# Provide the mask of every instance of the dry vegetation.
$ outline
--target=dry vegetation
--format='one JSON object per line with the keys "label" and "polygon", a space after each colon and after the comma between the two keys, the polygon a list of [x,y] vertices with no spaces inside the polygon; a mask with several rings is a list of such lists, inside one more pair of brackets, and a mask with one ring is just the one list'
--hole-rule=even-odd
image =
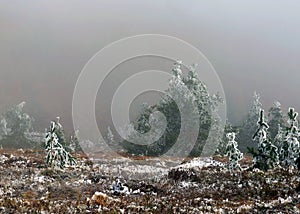
{"label": "dry vegetation", "polygon": [[[242,162],[243,171],[232,174],[220,166],[212,164],[211,166],[196,166],[190,167],[186,164],[170,169],[171,162],[175,163],[175,161],[161,160],[157,158],[136,158],[145,165],[133,171],[135,164],[130,162],[126,159],[111,159],[94,164],[83,155],[77,155],[79,166],[72,168],[68,168],[63,171],[59,170],[47,169],[44,164],[44,153],[34,151],[2,151],[0,153],[0,213],[96,213],[100,212],[107,213],[243,213],[299,213],[300,198],[294,190],[297,184],[297,174],[295,170],[276,169],[265,173],[261,171],[249,169],[252,159],[248,157]],[[112,185],[118,176],[131,191],[123,194],[114,194],[111,189]],[[227,160],[223,158],[216,158],[216,162],[220,164]]]}

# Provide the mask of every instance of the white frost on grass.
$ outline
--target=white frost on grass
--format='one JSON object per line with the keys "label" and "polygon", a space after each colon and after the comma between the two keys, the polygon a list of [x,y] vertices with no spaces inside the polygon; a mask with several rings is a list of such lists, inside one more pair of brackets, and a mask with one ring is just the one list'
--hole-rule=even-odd
{"label": "white frost on grass", "polygon": [[33,182],[45,183],[45,177],[43,176],[37,176],[36,177],[35,176],[33,180],[35,181]]}
{"label": "white frost on grass", "polygon": [[9,159],[9,158],[4,155],[1,155],[0,158],[0,163],[3,163]]}
{"label": "white frost on grass", "polygon": [[183,181],[179,183],[181,184],[179,185],[182,189],[183,188],[198,187],[198,184],[194,182],[187,181]]}
{"label": "white frost on grass", "polygon": [[127,172],[131,174],[150,174],[148,175],[157,174],[166,174],[167,172],[168,171],[164,168],[156,167],[157,166],[145,165],[130,165],[132,166],[128,166],[121,169],[123,172]]}
{"label": "white frost on grass", "polygon": [[152,158],[140,159],[136,160],[127,158],[119,157],[121,158],[105,159],[94,159],[95,163],[94,162],[93,168],[101,168],[101,171],[106,174],[113,175],[119,177],[128,177],[131,179],[136,179],[155,178],[164,176],[168,173],[169,169],[173,166],[178,165],[178,161],[176,160],[165,158],[166,159]]}
{"label": "white frost on grass", "polygon": [[244,212],[249,210],[253,207],[250,205],[244,204],[242,205],[238,208],[237,208],[236,212],[239,213],[244,213]]}
{"label": "white frost on grass", "polygon": [[214,160],[210,157],[198,157],[200,158],[196,158],[187,163],[185,163],[175,167],[176,168],[183,168],[187,169],[192,168],[200,168],[214,166],[224,167],[224,164],[215,160]]}

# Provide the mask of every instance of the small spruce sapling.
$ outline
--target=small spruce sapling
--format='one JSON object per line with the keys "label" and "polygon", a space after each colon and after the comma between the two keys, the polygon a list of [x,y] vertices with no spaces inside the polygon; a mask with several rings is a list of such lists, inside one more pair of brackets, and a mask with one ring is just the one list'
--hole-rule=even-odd
{"label": "small spruce sapling", "polygon": [[77,131],[74,131],[74,135],[71,135],[70,138],[70,143],[69,147],[72,152],[82,152],[82,149],[80,145],[78,136],[79,132],[79,130],[75,130]]}
{"label": "small spruce sapling", "polygon": [[75,159],[64,147],[61,143],[61,138],[57,135],[58,131],[58,129],[61,129],[61,124],[59,124],[59,122],[52,121],[50,127],[49,131],[46,133],[45,140],[45,149],[47,154],[46,157],[46,162],[47,166],[54,167],[64,168],[65,166],[77,164]]}
{"label": "small spruce sapling", "polygon": [[278,130],[276,135],[274,139],[274,144],[278,149],[279,153],[281,150],[284,138],[284,132],[282,127],[279,123],[278,126]]}
{"label": "small spruce sapling", "polygon": [[109,145],[113,145],[114,141],[114,136],[109,126],[108,125],[107,131],[107,135],[106,136],[107,142]]}
{"label": "small spruce sapling", "polygon": [[70,151],[69,145],[67,143],[65,136],[63,127],[61,123],[60,122],[60,117],[55,118],[58,120],[55,122],[56,126],[55,131],[56,134],[59,139],[59,143],[68,151]]}
{"label": "small spruce sapling", "polygon": [[280,160],[282,165],[285,166],[295,166],[295,162],[296,158],[298,158],[300,150],[299,142],[298,140],[299,134],[297,117],[299,113],[295,112],[294,108],[289,108],[288,117],[288,122],[289,126],[286,130],[286,134],[285,134],[282,147],[280,151]]}
{"label": "small spruce sapling", "polygon": [[264,121],[264,110],[261,109],[258,122],[257,121],[258,128],[254,135],[253,136],[253,140],[257,139],[258,137],[258,148],[256,152],[253,148],[249,150],[252,154],[254,158],[253,160],[255,169],[256,168],[263,170],[267,171],[265,170],[271,169],[278,165],[279,158],[278,151],[277,147],[269,140],[267,136],[268,132],[269,125]]}
{"label": "small spruce sapling", "polygon": [[271,140],[275,140],[275,138],[278,133],[280,127],[284,125],[284,117],[282,111],[280,102],[276,101],[272,104],[274,105],[269,109],[268,116],[268,121],[269,129],[268,129],[270,136]]}
{"label": "small spruce sapling", "polygon": [[229,133],[228,132],[226,136],[229,140],[226,149],[226,156],[229,156],[229,166],[228,166],[230,171],[234,170],[235,169],[241,170],[240,164],[238,163],[243,157],[243,152],[242,154],[238,148],[238,145],[236,141],[235,140],[235,135],[237,135],[233,132]]}
{"label": "small spruce sapling", "polygon": [[220,142],[216,151],[216,155],[225,156],[226,152],[227,144],[228,144],[227,133],[235,132],[237,136],[238,134],[238,130],[235,130],[229,121],[227,119],[224,130],[224,134],[221,140],[220,141]]}

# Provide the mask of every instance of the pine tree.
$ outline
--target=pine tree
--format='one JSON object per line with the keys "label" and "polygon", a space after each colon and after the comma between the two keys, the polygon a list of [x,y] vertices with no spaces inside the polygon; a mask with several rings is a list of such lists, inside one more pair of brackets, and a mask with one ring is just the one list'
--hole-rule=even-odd
{"label": "pine tree", "polygon": [[248,147],[251,148],[257,148],[257,142],[253,141],[252,138],[252,132],[253,134],[256,130],[257,120],[258,117],[259,119],[260,109],[262,109],[262,105],[260,101],[260,96],[258,93],[254,92],[254,94],[253,99],[254,97],[253,103],[247,115],[247,117],[245,121],[244,121],[239,134],[238,139],[240,143],[240,147],[242,152],[248,152]]}
{"label": "pine tree", "polygon": [[[193,156],[197,156],[201,153],[203,146],[208,137],[211,128],[218,130],[220,129],[220,123],[221,119],[216,114],[218,106],[222,101],[221,97],[217,95],[209,95],[208,91],[204,83],[200,81],[195,70],[196,66],[195,65],[190,67],[186,78],[185,78],[181,69],[182,65],[182,61],[176,61],[172,70],[173,77],[170,79],[166,93],[156,105],[149,106],[145,106],[143,110],[137,119],[133,124],[129,130],[135,129],[137,131],[142,134],[147,133],[152,130],[149,122],[149,118],[151,114],[157,111],[161,112],[165,116],[167,124],[166,129],[161,138],[150,145],[135,145],[132,143],[126,141],[123,143],[124,147],[129,153],[155,155],[160,155],[169,150],[176,141],[180,133],[181,127],[186,127],[193,126],[193,124],[199,123],[199,134],[195,145],[190,154]],[[195,116],[190,118],[190,121],[185,121],[185,125],[181,119],[181,114],[179,109]],[[188,109],[192,107],[185,104],[186,103],[193,103],[196,108]],[[155,124],[159,127],[163,126],[157,120]],[[188,133],[193,127],[182,131]],[[184,143],[181,143],[181,150],[184,150]],[[188,89],[190,93],[186,93],[186,88]],[[182,102],[175,102],[179,100]],[[221,139],[217,139],[218,142]]]}
{"label": "pine tree", "polygon": [[229,156],[229,163],[228,167],[230,171],[234,170],[236,169],[241,170],[240,164],[238,163],[243,157],[243,152],[242,154],[238,148],[238,145],[236,141],[235,142],[236,133],[232,132],[228,133],[227,132],[226,136],[228,139],[228,143],[226,148],[226,152],[225,155],[228,156]]}
{"label": "pine tree", "polygon": [[278,129],[276,130],[278,130],[276,135],[273,141],[275,146],[277,147],[279,152],[280,152],[283,145],[284,137],[284,132],[282,127],[279,123],[278,125]]}
{"label": "pine tree", "polygon": [[[150,107],[147,103],[143,103],[143,107],[139,116],[137,120],[131,123],[129,127],[126,128],[127,139],[130,140],[122,143],[123,148],[128,152],[135,155],[155,155],[163,153],[163,152],[166,147],[165,141],[161,139],[155,142],[155,137],[160,135],[155,129],[151,129],[150,119],[150,115],[157,110],[157,105],[151,106]],[[152,120],[152,125],[156,127],[160,130],[164,130],[161,124],[162,121],[156,120]],[[135,141],[133,139],[141,141],[146,142],[150,141],[155,143],[147,145],[137,145],[131,142]],[[150,136],[150,140],[146,135]],[[163,143],[163,145],[160,144]]]}
{"label": "pine tree", "polygon": [[8,127],[7,126],[7,122],[5,118],[2,118],[0,122],[0,133],[1,139],[3,136],[7,136],[10,131]]}
{"label": "pine tree", "polygon": [[58,120],[54,123],[56,124],[55,128],[55,132],[61,145],[68,151],[70,151],[69,145],[66,140],[63,127],[61,123],[60,122],[60,117],[55,118]]}
{"label": "pine tree", "polygon": [[220,96],[216,95],[217,100],[216,98],[213,102],[208,92],[207,86],[201,81],[200,80],[197,74],[196,69],[197,65],[195,64],[191,66],[190,65],[189,71],[187,77],[184,81],[189,90],[194,94],[198,107],[200,115],[200,119],[202,122],[202,124],[209,124],[210,122],[211,117],[211,112],[212,108],[217,108],[218,105],[223,102]]}
{"label": "pine tree", "polygon": [[76,130],[74,133],[74,135],[71,135],[70,138],[70,143],[69,147],[72,152],[82,152],[82,149],[80,145],[78,137],[79,131],[80,130]]}
{"label": "pine tree", "polygon": [[269,110],[268,116],[269,120],[268,125],[269,123],[269,129],[270,137],[273,141],[278,133],[278,128],[283,126],[284,124],[284,117],[282,111],[280,102],[276,101],[273,104],[273,105]]}
{"label": "pine tree", "polygon": [[11,108],[6,112],[2,115],[1,123],[3,132],[7,135],[20,136],[24,136],[26,132],[32,131],[32,124],[33,118],[31,117],[27,114],[23,112],[23,109],[26,103],[24,102],[23,102]]}
{"label": "pine tree", "polygon": [[231,123],[227,120],[225,125],[223,137],[222,137],[221,141],[218,146],[216,153],[216,155],[225,156],[226,152],[227,144],[228,144],[228,140],[227,133],[230,133],[235,132],[235,131]]}
{"label": "pine tree", "polygon": [[173,74],[175,78],[175,79],[179,79],[182,80],[182,78],[183,74],[181,69],[182,63],[182,61],[176,61],[174,64],[174,66],[172,70]]}
{"label": "pine tree", "polygon": [[266,170],[271,169],[278,165],[279,158],[278,151],[277,147],[268,139],[267,134],[269,126],[265,121],[264,116],[264,110],[261,109],[258,122],[257,123],[258,128],[254,135],[253,136],[253,140],[258,139],[258,143],[257,150],[256,152],[254,148],[250,149],[250,153],[252,153],[253,157],[254,167],[262,170]]}
{"label": "pine tree", "polygon": [[213,95],[212,95],[210,100],[211,104],[211,107],[210,130],[207,130],[208,132],[213,131],[211,132],[215,134],[210,134],[207,139],[207,143],[208,142],[205,149],[202,153],[203,156],[209,156],[214,154],[209,154],[209,151],[212,151],[220,145],[221,142],[222,144],[222,139],[224,131],[224,127],[222,125],[222,120],[217,112],[218,110],[217,105],[218,107],[219,103],[223,102],[222,98],[218,95],[220,94],[215,94]]}
{"label": "pine tree", "polygon": [[32,122],[33,122],[33,118],[26,113],[24,111],[25,102],[21,102],[21,103],[17,105],[12,107],[2,115],[1,114],[0,125],[0,133],[1,143],[6,146],[15,148],[17,147],[22,148],[31,147],[33,146],[33,142],[26,138],[27,134],[33,131]]}
{"label": "pine tree", "polygon": [[288,122],[289,126],[287,127],[286,131],[282,145],[280,152],[280,160],[282,165],[285,166],[295,166],[295,162],[296,158],[298,158],[300,150],[298,138],[299,138],[298,122],[297,119],[298,114],[299,113],[295,112],[294,108],[289,108],[288,115]]}
{"label": "pine tree", "polygon": [[64,168],[65,166],[72,165],[76,164],[76,161],[74,157],[66,150],[62,144],[61,139],[63,139],[56,134],[59,133],[61,134],[62,127],[60,123],[59,125],[59,121],[55,122],[56,121],[52,121],[51,124],[49,131],[47,132],[44,140],[45,140],[46,160],[46,162],[47,166],[54,167]]}
{"label": "pine tree", "polygon": [[[186,134],[195,129],[193,129],[200,120],[199,116],[199,99],[194,91],[189,89],[186,82],[187,81],[182,75],[178,76],[173,68],[173,77],[170,81],[164,101],[166,102],[161,105],[159,105],[157,109],[165,115],[168,123],[165,135],[162,139],[166,141],[164,143],[166,146],[163,151],[164,152],[167,150],[178,140],[180,143],[177,147],[177,151],[188,151],[189,141],[187,138],[193,134]],[[199,148],[196,148],[199,144],[196,143],[196,147],[192,148],[191,154],[196,153]],[[185,133],[186,139],[177,139],[180,137],[179,132]],[[190,115],[189,117],[182,120],[181,115]],[[179,64],[175,63],[175,67]],[[191,71],[192,67],[191,66],[189,74]]]}
{"label": "pine tree", "polygon": [[107,127],[106,137],[105,135],[105,140],[107,144],[108,146],[109,144],[109,146],[114,148],[116,146],[113,133],[112,132],[110,128],[110,126]]}

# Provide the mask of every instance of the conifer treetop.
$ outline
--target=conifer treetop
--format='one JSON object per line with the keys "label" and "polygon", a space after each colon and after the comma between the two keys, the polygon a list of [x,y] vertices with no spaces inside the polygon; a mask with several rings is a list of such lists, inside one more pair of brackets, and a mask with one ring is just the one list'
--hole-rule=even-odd
{"label": "conifer treetop", "polygon": [[174,76],[178,78],[182,79],[182,72],[181,67],[183,63],[181,62],[183,61],[177,60],[174,64],[174,68],[172,70]]}
{"label": "conifer treetop", "polygon": [[259,136],[260,138],[265,139],[267,138],[266,130],[269,128],[268,124],[265,122],[264,117],[264,111],[262,108],[260,111],[259,119],[257,123],[258,127],[259,126],[257,130],[253,136],[253,140],[257,137]]}

